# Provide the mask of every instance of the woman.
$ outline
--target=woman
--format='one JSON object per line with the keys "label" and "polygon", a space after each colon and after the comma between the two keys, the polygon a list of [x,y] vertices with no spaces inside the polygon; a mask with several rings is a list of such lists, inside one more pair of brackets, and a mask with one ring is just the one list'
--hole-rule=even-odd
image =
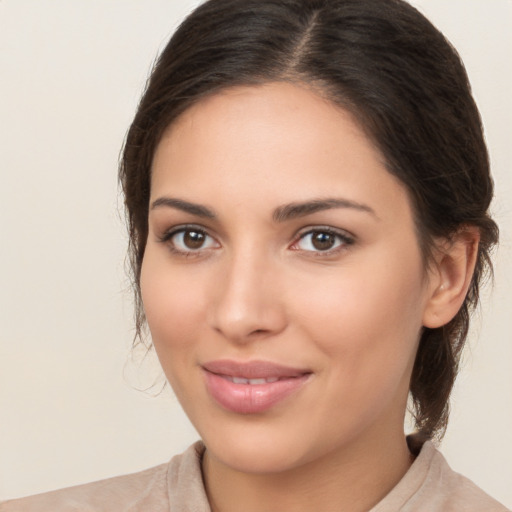
{"label": "woman", "polygon": [[[195,11],[177,31],[157,63],[127,137],[120,173],[128,213],[139,337],[146,322],[166,376],[203,441],[165,465],[138,474],[5,504],[1,510],[67,510],[70,506],[114,510],[376,510],[506,510],[470,482],[451,471],[429,440],[443,436],[448,417],[448,402],[469,322],[498,229],[487,213],[493,190],[479,117],[459,58],[437,30],[407,3],[392,0],[284,1],[210,0]],[[402,428],[409,395],[412,400],[418,433],[406,439]]]}

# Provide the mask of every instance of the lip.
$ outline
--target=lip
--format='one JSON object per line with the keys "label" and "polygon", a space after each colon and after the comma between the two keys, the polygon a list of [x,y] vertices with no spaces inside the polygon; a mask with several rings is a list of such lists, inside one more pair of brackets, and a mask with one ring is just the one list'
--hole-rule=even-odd
{"label": "lip", "polygon": [[[240,414],[253,414],[265,412],[300,389],[308,381],[312,374],[311,370],[290,367],[265,361],[238,362],[229,360],[218,360],[203,364],[202,368],[204,373],[207,391],[214,400],[225,409]],[[246,383],[234,382],[233,379],[252,380],[266,380],[266,383]]]}

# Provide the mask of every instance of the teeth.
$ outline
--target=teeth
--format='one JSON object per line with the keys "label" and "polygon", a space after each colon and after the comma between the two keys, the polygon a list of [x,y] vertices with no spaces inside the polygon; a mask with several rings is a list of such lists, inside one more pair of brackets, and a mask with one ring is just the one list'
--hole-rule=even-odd
{"label": "teeth", "polygon": [[229,380],[236,384],[256,385],[260,385],[268,383],[272,383],[278,381],[277,377],[268,378],[266,379],[264,378],[250,379],[234,377],[228,377],[228,381]]}
{"label": "teeth", "polygon": [[265,384],[267,381],[264,379],[249,379],[249,384],[252,385]]}

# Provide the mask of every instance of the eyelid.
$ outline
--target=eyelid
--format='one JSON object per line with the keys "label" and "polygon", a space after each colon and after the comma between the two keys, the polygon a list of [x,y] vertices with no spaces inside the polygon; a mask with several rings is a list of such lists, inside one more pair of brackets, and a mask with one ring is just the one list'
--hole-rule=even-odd
{"label": "eyelid", "polygon": [[[346,230],[325,225],[314,225],[305,227],[299,230],[294,237],[294,241],[290,244],[289,249],[306,253],[310,253],[316,256],[327,256],[332,255],[346,248],[351,245],[356,241],[356,237]],[[178,255],[187,256],[198,256],[207,251],[222,247],[215,236],[211,235],[208,229],[201,225],[195,224],[183,224],[174,226],[165,230],[161,235],[157,235],[157,241],[164,244],[167,244],[170,250]],[[177,248],[175,245],[170,243],[171,239],[178,234],[188,230],[194,230],[202,233],[207,237],[212,239],[215,243],[215,247],[201,247],[197,249],[186,250]],[[331,234],[339,239],[342,242],[332,248],[324,250],[313,250],[303,249],[295,247],[298,243],[308,235],[320,232]]]}
{"label": "eyelid", "polygon": [[[310,253],[321,256],[324,255],[326,256],[331,255],[341,250],[345,249],[356,242],[356,237],[347,231],[342,229],[324,225],[319,225],[317,226],[309,226],[301,229],[296,235],[293,242],[290,247],[293,250]],[[328,249],[324,251],[320,250],[307,250],[296,248],[294,248],[298,243],[308,235],[319,232],[331,234],[337,237],[341,240],[341,244],[331,249]]]}
{"label": "eyelid", "polygon": [[171,237],[180,232],[188,230],[195,230],[203,232],[208,235],[207,230],[201,226],[193,224],[182,224],[180,225],[176,225],[169,228],[163,230],[162,234],[158,234],[157,237],[159,241],[164,242],[168,241]]}
{"label": "eyelid", "polygon": [[[157,235],[158,242],[168,245],[169,249],[174,253],[185,256],[190,256],[199,255],[207,251],[220,247],[220,244],[216,238],[209,233],[208,229],[200,225],[194,224],[184,224],[180,225],[177,225],[165,230],[162,235]],[[180,233],[186,232],[187,231],[194,231],[202,233],[207,237],[215,241],[216,247],[211,247],[199,248],[195,250],[191,249],[189,250],[179,249],[174,245],[170,243],[173,237]]]}

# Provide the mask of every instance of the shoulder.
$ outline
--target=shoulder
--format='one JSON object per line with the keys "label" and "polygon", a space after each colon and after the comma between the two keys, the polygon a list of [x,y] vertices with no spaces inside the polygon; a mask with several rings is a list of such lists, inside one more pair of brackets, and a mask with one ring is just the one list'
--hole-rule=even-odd
{"label": "shoulder", "polygon": [[487,494],[469,479],[451,469],[444,457],[431,442],[426,442],[422,447],[418,456],[408,472],[398,484],[371,512],[392,512],[397,511],[406,512],[511,512],[506,508]]}
{"label": "shoulder", "polygon": [[472,481],[459,473],[453,471],[442,454],[434,446],[428,446],[426,449],[432,452],[432,458],[430,470],[425,481],[423,492],[427,494],[429,490],[436,491],[439,495],[438,501],[442,506],[439,510],[477,512],[483,511],[490,512],[506,512],[509,510],[486,493]]}
{"label": "shoulder", "polygon": [[167,463],[141,472],[116,477],[45,493],[5,502],[0,505],[0,512],[27,512],[52,511],[57,512],[64,511],[105,511],[128,510],[144,498],[149,493],[158,495],[165,500],[167,495],[165,488]]}
{"label": "shoulder", "polygon": [[120,511],[127,512],[150,511],[154,512],[166,512],[170,510],[171,488],[185,480],[197,484],[197,477],[201,481],[198,458],[202,451],[201,445],[197,443],[182,454],[172,458],[170,462],[136,473],[116,477],[18,499],[11,500],[0,503],[0,512],[94,512],[115,512]]}

